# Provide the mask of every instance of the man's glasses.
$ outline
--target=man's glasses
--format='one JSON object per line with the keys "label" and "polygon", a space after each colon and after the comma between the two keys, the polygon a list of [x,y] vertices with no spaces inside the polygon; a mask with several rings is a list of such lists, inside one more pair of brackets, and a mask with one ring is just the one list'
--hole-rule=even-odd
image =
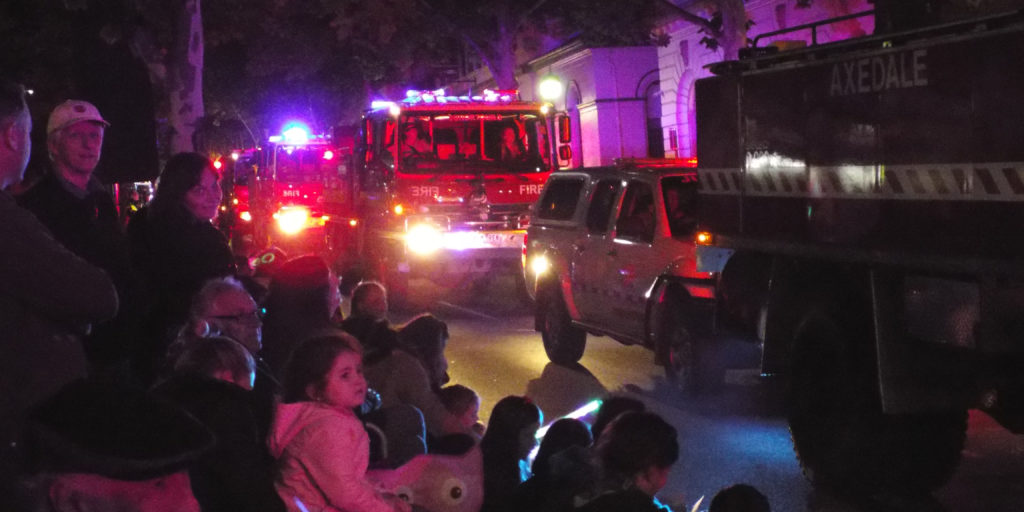
{"label": "man's glasses", "polygon": [[210,318],[241,323],[261,323],[266,311],[263,307],[249,312],[240,313],[235,315],[212,315]]}

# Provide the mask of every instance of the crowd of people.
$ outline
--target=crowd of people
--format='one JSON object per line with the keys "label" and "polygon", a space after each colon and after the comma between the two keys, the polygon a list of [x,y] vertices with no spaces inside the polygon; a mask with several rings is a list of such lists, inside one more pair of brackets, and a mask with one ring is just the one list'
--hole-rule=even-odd
{"label": "crowd of people", "polygon": [[[304,254],[258,272],[237,267],[225,237],[211,225],[222,197],[217,173],[209,159],[193,152],[174,155],[162,170],[153,201],[138,212],[124,230],[111,196],[94,176],[108,123],[92,104],[72,99],[55,107],[47,122],[48,172],[37,182],[21,186],[31,147],[31,118],[21,86],[0,80],[0,269],[0,476],[0,509],[16,511],[410,511],[411,504],[368,478],[367,470],[397,468],[422,455],[463,455],[478,450],[483,462],[482,511],[663,511],[656,498],[680,452],[675,429],[636,400],[620,397],[606,398],[593,425],[565,418],[551,424],[530,467],[526,464],[544,420],[541,409],[526,396],[509,395],[493,406],[486,427],[480,421],[481,398],[469,387],[450,383],[445,348],[450,337],[446,323],[426,313],[400,326],[389,324],[387,290],[377,281],[362,282],[352,292],[349,315],[343,319],[338,277],[322,258]],[[768,511],[767,500],[750,486],[734,486],[714,498],[710,511]]]}

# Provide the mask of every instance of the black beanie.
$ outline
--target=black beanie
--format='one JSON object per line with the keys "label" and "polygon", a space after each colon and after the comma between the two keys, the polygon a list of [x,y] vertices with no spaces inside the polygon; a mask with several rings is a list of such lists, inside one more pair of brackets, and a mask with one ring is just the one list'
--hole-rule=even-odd
{"label": "black beanie", "polygon": [[119,480],[145,480],[167,475],[183,470],[213,445],[214,439],[209,430],[184,411],[141,390],[116,386],[110,384],[80,380],[69,384],[36,408],[31,415],[26,440],[26,452],[30,469],[39,472],[71,472],[96,474]]}

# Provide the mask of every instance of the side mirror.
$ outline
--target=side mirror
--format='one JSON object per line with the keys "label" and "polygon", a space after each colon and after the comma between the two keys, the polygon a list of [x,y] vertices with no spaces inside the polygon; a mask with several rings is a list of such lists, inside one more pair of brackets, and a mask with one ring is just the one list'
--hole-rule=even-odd
{"label": "side mirror", "polygon": [[572,151],[571,147],[567,144],[560,146],[558,150],[559,159],[562,161],[570,161],[572,158]]}
{"label": "side mirror", "polygon": [[567,114],[560,114],[557,116],[558,140],[560,144],[567,144],[571,142],[572,138],[571,119]]}

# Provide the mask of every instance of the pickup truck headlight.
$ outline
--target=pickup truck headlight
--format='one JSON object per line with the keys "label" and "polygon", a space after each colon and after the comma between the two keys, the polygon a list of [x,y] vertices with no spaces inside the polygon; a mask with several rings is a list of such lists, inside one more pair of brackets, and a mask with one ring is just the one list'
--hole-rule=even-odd
{"label": "pickup truck headlight", "polygon": [[432,253],[440,249],[442,242],[442,233],[436,228],[428,224],[418,224],[409,228],[406,234],[406,244],[409,250],[415,253],[423,255]]}
{"label": "pickup truck headlight", "polygon": [[550,268],[550,263],[548,259],[543,255],[537,255],[532,259],[530,267],[533,272],[535,276],[540,276],[547,272]]}

